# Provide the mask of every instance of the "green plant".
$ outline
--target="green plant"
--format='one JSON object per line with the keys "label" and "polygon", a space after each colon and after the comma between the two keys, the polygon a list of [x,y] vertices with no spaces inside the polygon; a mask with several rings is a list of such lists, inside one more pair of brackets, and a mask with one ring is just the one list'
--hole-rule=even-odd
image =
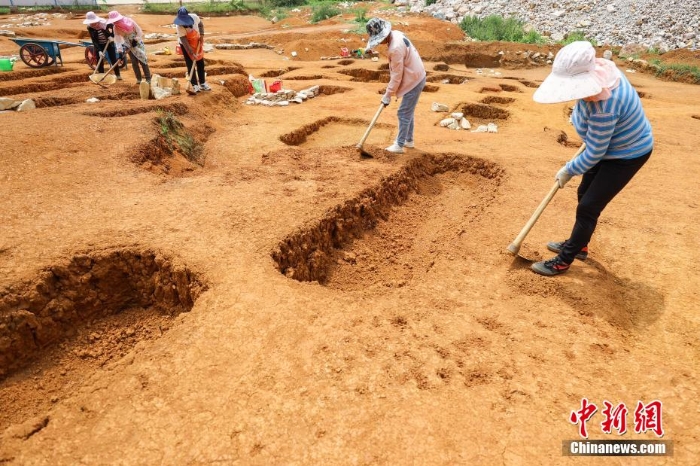
{"label": "green plant", "polygon": [[589,41],[593,46],[597,46],[597,42],[593,39],[587,38],[584,31],[577,30],[569,33],[566,36],[560,43],[564,45],[567,45],[573,42],[580,41]]}
{"label": "green plant", "polygon": [[476,39],[484,41],[502,41],[526,43],[541,43],[545,41],[540,34],[533,30],[526,32],[524,26],[524,22],[512,17],[505,19],[501,16],[497,15],[491,15],[482,19],[475,16],[468,16],[464,18],[460,24],[461,29],[470,37]]}
{"label": "green plant", "polygon": [[306,4],[306,0],[268,0],[269,6],[274,7],[293,7],[300,6]]}
{"label": "green plant", "polygon": [[158,109],[158,115],[156,122],[160,128],[160,134],[171,152],[179,150],[186,159],[200,166],[204,166],[204,156],[202,144],[196,141],[192,135],[176,117],[172,112]]}
{"label": "green plant", "polygon": [[700,84],[700,68],[694,65],[682,64],[664,64],[658,59],[653,59],[648,62],[656,68],[656,76],[671,74],[675,75],[675,77],[684,77],[688,76],[690,78],[690,82],[696,84]]}
{"label": "green plant", "polygon": [[369,20],[366,16],[366,15],[368,11],[366,8],[358,8],[358,9],[354,11],[355,16],[354,21],[358,23],[359,25],[364,26]]}
{"label": "green plant", "polygon": [[329,3],[323,3],[316,7],[313,7],[313,11],[311,21],[312,23],[316,23],[320,21],[325,20],[340,14],[340,10],[337,9],[333,4]]}
{"label": "green plant", "polygon": [[425,0],[425,5],[428,6],[429,6],[436,3],[437,0]]}
{"label": "green plant", "polygon": [[9,7],[1,6],[0,7],[0,14],[10,14],[10,9]]}

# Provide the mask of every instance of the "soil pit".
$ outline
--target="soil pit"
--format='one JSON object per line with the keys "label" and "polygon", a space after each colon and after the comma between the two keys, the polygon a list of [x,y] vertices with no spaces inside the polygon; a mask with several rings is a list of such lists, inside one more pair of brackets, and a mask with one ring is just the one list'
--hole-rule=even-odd
{"label": "soil pit", "polygon": [[[317,147],[339,146],[357,143],[363,134],[362,130],[357,128],[363,127],[366,129],[370,122],[360,119],[340,118],[333,115],[306,125],[292,132],[281,135],[280,140],[286,144],[292,146],[298,146],[303,145]],[[372,141],[376,140],[380,138],[386,140],[394,126],[386,123],[376,123],[372,130]]]}
{"label": "soil pit", "polygon": [[427,81],[432,83],[455,84],[462,84],[468,82],[468,78],[461,76],[445,74],[438,74],[436,75],[428,76]]}
{"label": "soil pit", "polygon": [[52,404],[77,392],[84,380],[107,363],[120,359],[139,342],[158,338],[173,325],[174,316],[190,311],[199,294],[207,288],[191,270],[156,252],[119,249],[78,255],[64,263],[45,268],[33,279],[10,286],[0,292],[0,399],[4,400],[0,416],[0,432],[8,425],[22,422],[47,411]]}
{"label": "soil pit", "polygon": [[510,118],[510,112],[504,109],[503,109],[489,105],[476,103],[468,103],[461,107],[461,111],[465,117],[486,120],[506,120]]}
{"label": "soil pit", "polygon": [[[316,281],[330,287],[348,291],[365,289],[376,284],[382,289],[405,286],[409,281],[429,272],[434,258],[451,243],[448,239],[465,233],[463,226],[477,218],[486,206],[494,199],[503,171],[498,165],[481,159],[453,154],[427,155],[411,160],[398,172],[381,180],[377,186],[364,190],[355,197],[329,211],[316,223],[293,233],[283,240],[271,254],[281,273],[298,281]],[[454,216],[455,206],[461,206],[462,215]]]}
{"label": "soil pit", "polygon": [[379,71],[375,70],[361,69],[350,69],[346,70],[341,70],[337,72],[352,77],[351,81],[358,82],[370,82],[385,83],[389,82],[390,74],[388,70],[386,71],[381,70]]}
{"label": "soil pit", "polygon": [[271,70],[264,72],[259,75],[262,78],[269,78],[278,77],[284,74],[301,68],[297,67],[289,67],[287,68],[275,70]]}
{"label": "soil pit", "polygon": [[487,105],[493,104],[497,104],[506,105],[514,102],[516,100],[513,98],[508,97],[492,96],[488,96],[484,98],[480,101],[480,102]]}

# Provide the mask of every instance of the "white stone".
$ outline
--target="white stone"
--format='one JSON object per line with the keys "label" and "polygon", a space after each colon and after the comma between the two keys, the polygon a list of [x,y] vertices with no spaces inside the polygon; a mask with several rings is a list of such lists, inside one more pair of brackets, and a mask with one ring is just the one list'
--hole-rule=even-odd
{"label": "white stone", "polygon": [[455,123],[455,119],[453,118],[446,118],[440,121],[440,125],[443,127],[448,127],[452,124]]}
{"label": "white stone", "polygon": [[0,97],[0,110],[6,110],[13,109],[20,105],[22,103],[21,101],[17,101],[13,99],[2,97]]}
{"label": "white stone", "polygon": [[456,112],[451,114],[451,117],[457,120],[459,120],[463,118],[464,114],[460,112]]}
{"label": "white stone", "polygon": [[462,128],[466,130],[471,129],[471,125],[469,121],[465,118],[461,118],[460,125]]}
{"label": "white stone", "polygon": [[96,103],[100,101],[101,100],[95,97],[92,97],[92,98],[85,99],[87,103]]}
{"label": "white stone", "polygon": [[449,111],[449,107],[447,105],[435,102],[433,102],[431,106],[431,110],[435,112],[445,112]]}
{"label": "white stone", "polygon": [[20,105],[16,108],[16,111],[20,112],[25,111],[36,109],[36,105],[32,99],[27,99],[23,101],[22,101]]}
{"label": "white stone", "polygon": [[481,125],[475,130],[471,132],[473,132],[477,133],[488,132],[488,127],[485,125]]}
{"label": "white stone", "polygon": [[497,125],[493,123],[488,123],[487,127],[487,131],[490,133],[497,133],[498,131]]}

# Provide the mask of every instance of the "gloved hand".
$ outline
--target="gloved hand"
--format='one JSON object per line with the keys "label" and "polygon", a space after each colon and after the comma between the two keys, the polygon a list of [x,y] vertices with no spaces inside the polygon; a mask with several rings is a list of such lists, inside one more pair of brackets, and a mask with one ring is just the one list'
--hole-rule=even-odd
{"label": "gloved hand", "polygon": [[114,37],[110,37],[112,36],[108,37],[108,42],[110,43],[114,42]]}
{"label": "gloved hand", "polygon": [[389,105],[391,101],[391,100],[390,96],[386,95],[384,95],[381,100],[381,102],[385,107]]}
{"label": "gloved hand", "polygon": [[104,52],[100,51],[98,53],[99,58],[103,58],[104,56]]}
{"label": "gloved hand", "polygon": [[569,180],[571,179],[573,175],[572,175],[567,171],[566,166],[565,164],[557,173],[555,178],[558,183],[559,183],[559,187],[560,189],[564,187]]}
{"label": "gloved hand", "polygon": [[131,46],[133,47],[137,47],[138,45],[138,43],[136,39],[133,39],[131,42]]}

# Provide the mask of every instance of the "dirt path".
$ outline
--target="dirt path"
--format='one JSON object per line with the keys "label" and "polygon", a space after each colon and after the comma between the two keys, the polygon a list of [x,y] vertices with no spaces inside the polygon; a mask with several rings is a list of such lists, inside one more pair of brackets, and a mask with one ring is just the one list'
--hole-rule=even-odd
{"label": "dirt path", "polygon": [[[573,221],[577,180],[558,193],[524,243],[519,259],[504,251],[552,184],[554,174],[580,143],[568,121],[568,105],[534,105],[531,95],[549,68],[510,60],[504,68],[467,68],[454,26],[426,17],[389,17],[407,30],[431,57],[449,57],[448,71],[436,71],[439,60],[426,62],[431,88],[421,96],[416,113],[416,149],[400,157],[381,151],[396,137],[395,103],[384,112],[365,146],[376,157],[361,160],[355,148],[377,106],[385,80],[385,60],[319,60],[366,38],[345,32],[342,22],[270,31],[263,20],[237,17],[210,23],[212,33],[267,41],[275,50],[214,51],[206,55],[212,93],[141,102],[132,76],[104,90],[89,84],[80,49],[67,49],[65,68],[32,70],[18,63],[14,72],[0,74],[0,96],[34,99],[40,108],[28,113],[0,113],[6,150],[0,154],[0,369],[0,464],[60,464],[564,464],[560,442],[579,437],[569,417],[585,397],[601,409],[588,424],[591,439],[658,439],[654,432],[635,434],[633,411],[638,402],[663,401],[664,440],[674,441],[674,455],[665,461],[592,459],[585,464],[697,464],[699,459],[697,301],[700,222],[697,197],[700,96],[696,87],[629,72],[653,126],[657,144],[649,163],[603,214],[587,262],[576,262],[568,274],[550,280],[529,271],[530,262],[547,256],[546,241],[565,238]],[[302,104],[286,107],[251,106],[235,93],[250,74],[282,80],[285,88],[300,90],[318,84],[324,92]],[[445,114],[430,111],[433,101],[463,112],[473,125],[497,123],[498,134],[455,131],[438,126]],[[603,400],[628,406],[628,434],[603,434],[601,428]],[[181,57],[152,55],[152,68],[159,73],[185,74]],[[489,43],[474,59],[493,59],[501,48],[515,58],[521,47]],[[153,33],[172,18],[136,17]],[[56,31],[78,29],[76,19],[50,26]],[[168,126],[165,118],[175,118],[183,127]],[[173,43],[149,44],[151,51]]]}

